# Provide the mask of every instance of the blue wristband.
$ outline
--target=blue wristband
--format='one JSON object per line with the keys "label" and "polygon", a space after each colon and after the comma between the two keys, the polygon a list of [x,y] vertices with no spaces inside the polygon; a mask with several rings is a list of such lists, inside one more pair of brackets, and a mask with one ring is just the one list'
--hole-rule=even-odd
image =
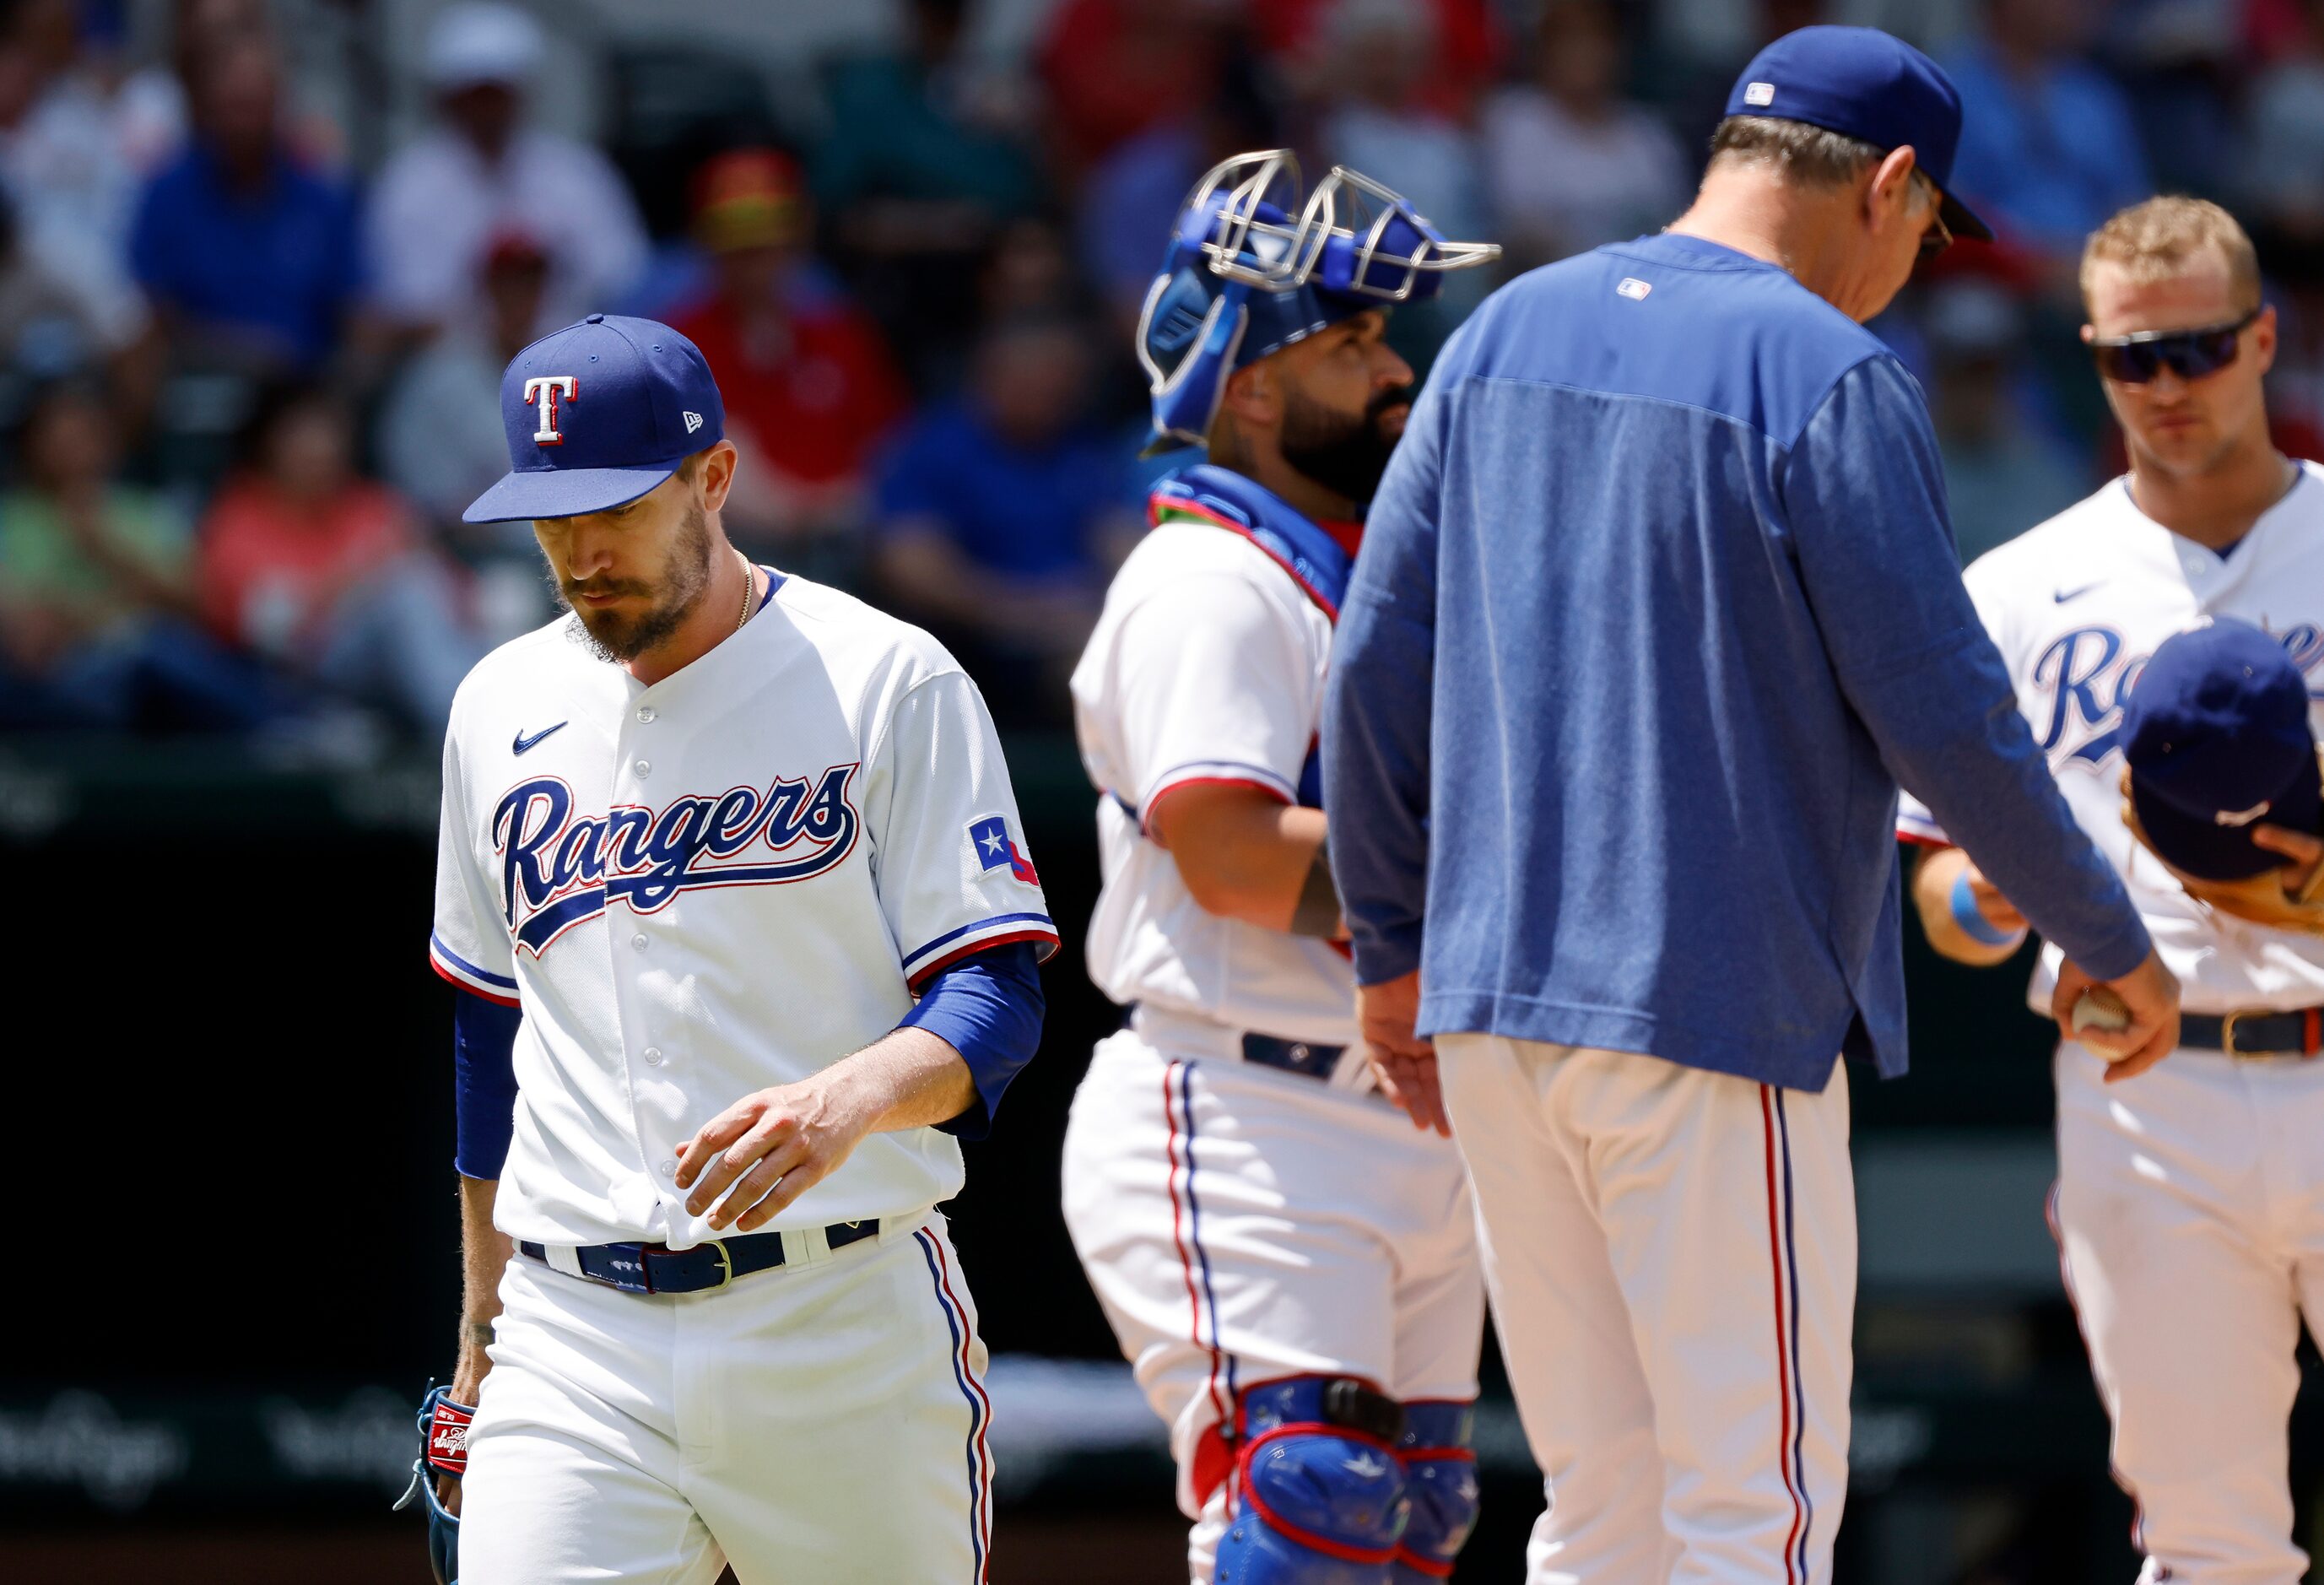
{"label": "blue wristband", "polygon": [[2024,926],[2012,932],[1997,927],[1979,910],[1965,868],[1957,878],[1950,893],[1950,911],[1957,925],[1971,939],[1987,945],[2015,945],[2027,935]]}

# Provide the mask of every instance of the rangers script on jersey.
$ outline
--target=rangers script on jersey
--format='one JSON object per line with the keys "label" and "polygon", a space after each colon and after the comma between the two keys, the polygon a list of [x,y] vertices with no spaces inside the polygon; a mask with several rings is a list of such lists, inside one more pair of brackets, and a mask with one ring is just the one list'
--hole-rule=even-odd
{"label": "rangers script on jersey", "polygon": [[[2121,818],[2123,758],[2116,739],[2123,703],[2152,651],[2167,638],[2211,615],[2242,618],[2277,636],[2309,678],[2313,698],[2324,677],[2324,468],[2306,462],[2292,487],[2225,557],[2165,530],[2135,506],[2126,477],[1977,560],[1965,574],[1966,587],[2015,682],[2020,705],[2078,821],[2121,874],[2166,966],[2179,979],[2187,1012],[2303,1008],[2324,1002],[2324,942],[2246,923],[2198,904],[2133,837]],[[1899,834],[1916,842],[1945,844],[1947,834],[1909,793],[1900,807]],[[2029,991],[2029,1005],[2045,1015],[2062,953],[2048,944]],[[2324,713],[2311,705],[2311,724],[2324,730]]]}
{"label": "rangers script on jersey", "polygon": [[[632,1239],[689,1247],[709,1232],[673,1186],[677,1146],[746,1092],[804,1078],[896,1028],[918,987],[958,957],[1010,941],[1056,944],[988,714],[973,683],[933,639],[843,594],[779,576],[766,605],[740,632],[651,687],[591,652],[570,617],[508,644],[481,663],[458,692],[447,742],[432,963],[456,984],[524,1009],[513,1055],[521,1098],[495,1206],[498,1227],[518,1239],[576,1246]],[[803,1194],[770,1225],[783,1230],[923,1211],[960,1190],[964,1167],[954,1138],[927,1128],[868,1135],[840,1169]]]}

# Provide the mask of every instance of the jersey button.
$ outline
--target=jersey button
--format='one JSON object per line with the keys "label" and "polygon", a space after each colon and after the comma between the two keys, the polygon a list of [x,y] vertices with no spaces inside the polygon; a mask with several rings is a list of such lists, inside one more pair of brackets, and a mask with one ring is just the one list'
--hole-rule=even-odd
{"label": "jersey button", "polygon": [[648,944],[648,937],[642,933],[633,934],[631,939],[631,944],[634,949],[641,952],[647,949]]}
{"label": "jersey button", "polygon": [[650,777],[651,770],[650,761],[641,759],[635,762],[634,769],[635,773],[641,779]]}
{"label": "jersey button", "polygon": [[656,719],[657,712],[654,706],[648,705],[639,706],[635,713],[635,719],[641,723],[650,723]]}
{"label": "jersey button", "polygon": [[659,1065],[662,1060],[662,1054],[658,1047],[649,1047],[642,1052],[644,1061],[650,1065]]}
{"label": "jersey button", "polygon": [[674,1176],[677,1166],[675,1158],[665,1158],[660,1165],[660,1169],[664,1176]]}

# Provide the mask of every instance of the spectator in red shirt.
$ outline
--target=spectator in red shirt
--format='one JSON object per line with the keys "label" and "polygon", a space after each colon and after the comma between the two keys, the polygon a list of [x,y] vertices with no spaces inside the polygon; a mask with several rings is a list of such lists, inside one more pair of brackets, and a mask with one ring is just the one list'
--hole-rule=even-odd
{"label": "spectator in red shirt", "polygon": [[352,420],[343,398],[324,385],[298,383],[270,388],[244,432],[241,465],[221,489],[201,526],[198,582],[204,616],[218,634],[337,693],[389,709],[422,735],[441,735],[455,689],[484,650],[458,612],[457,590],[444,562],[422,542],[403,500],[354,471]]}
{"label": "spectator in red shirt", "polygon": [[749,544],[779,547],[794,560],[803,552],[830,561],[833,543],[862,521],[865,469],[872,452],[906,410],[908,398],[879,332],[867,318],[814,280],[806,258],[811,222],[798,167],[773,149],[747,149],[723,154],[706,164],[696,178],[695,236],[713,261],[711,295],[672,322],[701,349],[717,380],[727,408],[728,433],[745,456],[725,512],[730,529]]}
{"label": "spectator in red shirt", "polygon": [[1191,0],[1064,0],[1051,17],[1036,61],[1060,141],[1051,151],[1071,180],[1120,143],[1180,112],[1189,86],[1211,81],[1220,53],[1220,29],[1230,14],[1224,8]]}

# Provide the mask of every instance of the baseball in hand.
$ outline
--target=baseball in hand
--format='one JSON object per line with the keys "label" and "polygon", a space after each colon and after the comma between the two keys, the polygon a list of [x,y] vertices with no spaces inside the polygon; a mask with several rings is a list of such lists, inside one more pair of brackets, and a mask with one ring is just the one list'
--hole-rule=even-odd
{"label": "baseball in hand", "polygon": [[[2119,1032],[2130,1027],[2131,1018],[2127,1007],[2114,991],[2103,986],[2096,986],[2085,991],[2075,1002],[2071,1014],[2071,1032],[2078,1036],[2085,1030],[2093,1028],[2107,1032]],[[2100,1051],[2110,1061],[2118,1060],[2121,1054]]]}

